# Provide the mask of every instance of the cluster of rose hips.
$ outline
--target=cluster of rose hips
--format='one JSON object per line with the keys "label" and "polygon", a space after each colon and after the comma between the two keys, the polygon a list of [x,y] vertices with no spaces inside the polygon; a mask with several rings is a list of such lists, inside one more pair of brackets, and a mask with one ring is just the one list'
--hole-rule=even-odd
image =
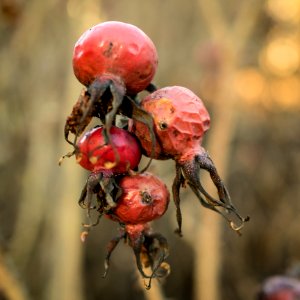
{"label": "cluster of rose hips", "polygon": [[[98,24],[84,33],[76,43],[73,55],[73,65],[75,76],[85,87],[67,119],[65,127],[65,140],[74,147],[74,151],[65,156],[75,155],[78,163],[90,172],[78,203],[86,209],[89,217],[92,210],[97,213],[98,219],[103,215],[120,224],[120,234],[109,243],[105,266],[105,275],[108,269],[110,256],[120,240],[125,239],[132,248],[135,255],[138,269],[142,276],[149,279],[149,288],[152,279],[166,276],[169,272],[169,267],[165,261],[168,255],[168,242],[162,235],[151,230],[150,222],[162,216],[168,208],[170,194],[164,182],[154,174],[147,171],[152,159],[162,160],[171,159],[175,160],[175,176],[172,188],[172,194],[175,205],[178,227],[176,231],[181,236],[182,217],[180,207],[180,187],[188,184],[202,205],[223,215],[234,230],[239,231],[241,226],[235,226],[228,214],[233,213],[243,224],[246,220],[239,215],[231,202],[229,194],[208,154],[201,145],[204,133],[209,129],[210,117],[202,101],[192,92],[185,87],[173,86],[158,89],[151,83],[157,69],[158,59],[156,48],[148,36],[137,27],[126,23],[112,21]],[[200,168],[208,171],[218,193],[218,199],[214,198],[205,190],[200,181]],[[139,166],[142,154],[150,158],[145,169],[140,170]],[[86,131],[93,117],[100,120],[99,125]],[[138,93],[148,90],[149,94],[142,99],[138,99]],[[97,223],[85,224],[87,229]],[[146,268],[152,269],[150,275],[145,272]],[[70,132],[74,135],[74,140],[69,139]]]}

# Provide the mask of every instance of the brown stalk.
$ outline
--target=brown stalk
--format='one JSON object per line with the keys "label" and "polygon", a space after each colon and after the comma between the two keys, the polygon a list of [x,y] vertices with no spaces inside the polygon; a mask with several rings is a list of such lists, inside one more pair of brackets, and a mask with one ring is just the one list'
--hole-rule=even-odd
{"label": "brown stalk", "polygon": [[[215,0],[210,1],[198,0],[201,16],[205,19],[206,25],[210,31],[213,39],[225,50],[223,60],[222,71],[219,77],[218,83],[219,85],[213,103],[212,111],[214,112],[214,119],[212,120],[213,128],[210,133],[208,143],[206,147],[214,161],[217,169],[226,183],[228,157],[230,153],[230,145],[237,119],[236,96],[232,90],[234,74],[239,67],[239,61],[241,53],[246,45],[256,23],[261,6],[260,1],[242,1],[241,8],[234,22],[232,27],[225,21],[226,16],[221,7],[221,1]],[[220,292],[220,274],[222,262],[220,240],[221,242],[221,219],[217,216],[213,216],[209,210],[201,210],[201,221],[195,235],[195,241],[199,241],[195,244],[196,257],[195,274],[196,281],[194,295],[194,300],[217,300],[222,299]],[[209,182],[204,180],[203,185],[208,186]],[[226,106],[221,104],[226,102]]]}

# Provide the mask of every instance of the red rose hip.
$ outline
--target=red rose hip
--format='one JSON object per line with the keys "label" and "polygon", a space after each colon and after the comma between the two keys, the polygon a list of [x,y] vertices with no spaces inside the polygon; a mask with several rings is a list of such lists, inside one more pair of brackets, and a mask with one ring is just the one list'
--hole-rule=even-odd
{"label": "red rose hip", "polygon": [[[186,181],[200,201],[201,204],[223,215],[230,224],[231,227],[237,231],[241,228],[236,226],[227,216],[227,212],[233,212],[243,224],[247,219],[241,218],[232,204],[229,194],[216,169],[213,162],[206,151],[201,145],[204,134],[209,129],[210,121],[210,117],[201,99],[188,89],[180,86],[172,86],[160,89],[145,97],[141,102],[141,108],[153,116],[154,130],[156,141],[154,154],[154,158],[159,159],[163,159],[170,158],[175,160],[176,164],[176,175],[173,184],[173,198],[175,202],[177,210],[178,233],[181,234],[181,224],[182,220],[180,208],[180,200],[179,195],[182,184]],[[143,122],[135,121],[132,130],[140,141],[144,152],[147,156],[151,156],[153,146],[150,132]],[[212,180],[218,191],[219,201],[206,192],[200,181],[200,168],[208,171]],[[225,212],[219,211],[217,207],[223,208]]]}
{"label": "red rose hip", "polygon": [[76,155],[77,161],[81,166],[88,170],[95,172],[107,170],[115,174],[125,173],[130,169],[135,169],[139,164],[141,157],[141,151],[139,142],[135,137],[126,130],[113,126],[110,131],[112,144],[105,144],[105,139],[103,135],[103,127],[97,127],[89,131],[84,135],[82,136],[77,145]]}
{"label": "red rose hip", "polygon": [[[86,86],[86,90],[83,91],[75,104],[71,113],[68,117],[65,126],[65,138],[67,142],[74,146],[76,142],[77,137],[82,133],[93,117],[98,117],[105,126],[106,135],[106,141],[111,143],[110,136],[110,128],[114,123],[116,114],[121,113],[124,115],[131,117],[132,107],[138,109],[138,105],[135,100],[136,94],[144,90],[152,91],[156,88],[151,82],[157,69],[158,57],[156,49],[152,41],[142,30],[135,26],[127,23],[112,21],[108,21],[96,25],[85,32],[78,40],[75,45],[73,55],[73,66],[74,74],[82,84]],[[75,134],[75,141],[73,142],[68,139],[69,132]],[[122,105],[123,101],[127,102]]]}
{"label": "red rose hip", "polygon": [[[127,239],[134,252],[138,269],[144,278],[149,278],[149,283],[146,287],[150,288],[152,278],[157,277],[163,277],[167,275],[168,271],[165,267],[166,265],[165,260],[168,255],[168,245],[167,241],[161,234],[152,232],[149,222],[161,217],[167,209],[169,202],[169,193],[165,184],[156,176],[148,172],[140,174],[124,176],[118,183],[123,193],[117,198],[117,205],[108,212],[107,216],[111,219],[120,223],[122,227],[121,234],[110,242],[105,266],[105,275],[108,269],[110,255],[118,243],[122,238]],[[152,269],[152,275],[146,275],[143,269],[143,265],[150,265]],[[147,260],[144,264],[143,258]]]}
{"label": "red rose hip", "polygon": [[[210,117],[208,112],[201,99],[192,92],[186,88],[177,86],[163,88],[156,91],[144,98],[141,103],[141,107],[152,115],[154,122],[154,130],[156,134],[157,144],[156,142],[155,158],[161,159],[168,158],[180,159],[182,156],[186,156],[190,152],[195,152],[199,151],[204,134],[209,129],[210,123]],[[147,156],[151,156],[152,144],[151,137],[145,124],[140,122],[135,122],[135,133],[139,139]]]}
{"label": "red rose hip", "polygon": [[113,215],[117,217],[119,221],[128,224],[138,224],[150,222],[162,216],[167,209],[169,202],[169,193],[165,184],[156,176],[150,173],[146,172],[145,173],[132,176],[125,176],[120,180],[119,185],[122,190],[122,194],[119,198],[116,206],[113,210]]}
{"label": "red rose hip", "polygon": [[89,175],[80,197],[79,201],[79,205],[87,207],[89,216],[91,206],[93,195],[98,193],[101,190],[104,196],[101,202],[103,209],[107,210],[111,207],[116,206],[112,192],[117,187],[114,177],[129,172],[129,171],[137,168],[141,158],[141,151],[139,141],[130,133],[123,129],[113,126],[110,131],[112,144],[105,143],[105,139],[103,135],[103,127],[96,127],[84,134],[77,144],[75,152],[77,162],[84,168],[92,172]]}
{"label": "red rose hip", "polygon": [[151,82],[154,76],[158,62],[158,58],[156,48],[151,40],[142,30],[135,26],[127,23],[112,21],[108,21],[97,25],[86,31],[78,40],[75,45],[73,56],[73,64],[74,72],[79,81],[86,86],[89,86],[94,80],[103,76],[111,77],[112,80],[116,80],[123,83],[129,94],[135,94],[145,89]]}

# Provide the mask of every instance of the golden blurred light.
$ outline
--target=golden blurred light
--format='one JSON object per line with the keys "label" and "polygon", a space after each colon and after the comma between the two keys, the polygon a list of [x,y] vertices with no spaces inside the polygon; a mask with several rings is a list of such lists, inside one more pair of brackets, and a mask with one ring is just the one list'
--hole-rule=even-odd
{"label": "golden blurred light", "polygon": [[292,76],[282,79],[274,79],[270,81],[270,95],[275,102],[283,107],[288,108],[300,107],[300,78],[296,76]]}
{"label": "golden blurred light", "polygon": [[258,102],[262,96],[265,90],[266,84],[265,78],[264,77],[257,69],[253,68],[246,68],[248,69],[239,70],[241,71],[237,72],[234,80],[234,87],[236,92],[238,96],[245,100],[247,102]]}
{"label": "golden blurred light", "polygon": [[269,14],[275,19],[279,21],[290,22],[300,22],[300,0],[268,0],[266,4],[266,9]]}
{"label": "golden blurred light", "polygon": [[68,0],[67,3],[67,12],[70,18],[76,19],[77,22],[79,22],[80,31],[89,29],[91,27],[99,23],[104,20],[100,4],[96,4],[95,1],[91,0],[81,1],[72,0]]}
{"label": "golden blurred light", "polygon": [[69,14],[69,17],[73,18],[77,17],[80,14],[81,8],[79,4],[78,6],[78,2],[73,0],[68,0],[67,3],[67,7],[66,5],[68,16]]}
{"label": "golden blurred light", "polygon": [[283,37],[279,37],[281,38],[276,38],[270,41],[267,45],[263,50],[260,57],[260,62],[263,67],[268,71],[275,75],[284,76],[288,76],[293,74],[299,68],[300,60],[300,52],[299,45],[291,38]]}

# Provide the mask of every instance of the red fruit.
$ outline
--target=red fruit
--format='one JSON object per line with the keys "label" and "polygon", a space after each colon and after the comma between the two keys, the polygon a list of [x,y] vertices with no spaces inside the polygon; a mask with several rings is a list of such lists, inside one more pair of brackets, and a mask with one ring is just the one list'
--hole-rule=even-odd
{"label": "red fruit", "polygon": [[125,176],[120,180],[119,185],[122,190],[122,195],[118,198],[117,205],[113,210],[113,215],[121,222],[127,224],[141,224],[149,222],[162,216],[167,209],[169,202],[169,193],[165,184],[157,177],[147,172],[146,173],[130,176]]}
{"label": "red fruit", "polygon": [[[109,265],[109,259],[112,252],[122,238],[128,240],[129,244],[132,248],[134,252],[138,269],[144,278],[149,278],[149,283],[147,288],[150,288],[152,278],[157,277],[165,277],[168,273],[168,268],[165,260],[168,255],[168,244],[166,239],[160,234],[152,232],[149,222],[161,217],[167,209],[169,201],[169,193],[165,184],[157,177],[149,173],[143,173],[124,177],[117,183],[123,193],[117,198],[117,205],[108,212],[107,216],[111,219],[118,222],[122,225],[122,231],[120,235],[112,240],[109,244],[105,267],[107,273]],[[144,273],[143,266],[150,266],[152,269],[152,275],[147,275]]]}
{"label": "red fruit", "polygon": [[109,21],[97,25],[84,32],[75,45],[73,56],[73,64],[74,72],[79,81],[86,86],[89,86],[95,79],[106,76],[123,84],[129,94],[135,94],[145,89],[151,83],[157,67],[158,61],[157,51],[153,43],[145,33],[134,25],[115,21]]}
{"label": "red fruit", "polygon": [[[160,89],[154,92],[143,99],[141,103],[141,107],[152,115],[154,122],[154,130],[156,134],[157,141],[155,154],[155,158],[170,158],[179,159],[183,156],[192,155],[199,151],[204,133],[209,129],[210,123],[210,117],[202,101],[191,91],[183,87],[175,86]],[[151,155],[152,143],[149,133],[145,134],[148,130],[144,123],[139,122],[135,122],[135,128],[134,132],[139,139],[144,150],[149,157]]]}
{"label": "red fruit", "polygon": [[87,132],[79,141],[77,145],[76,155],[77,161],[82,167],[93,172],[108,171],[114,174],[126,173],[130,169],[135,169],[139,164],[141,157],[140,145],[136,138],[126,130],[113,126],[110,131],[112,144],[106,144],[103,134],[104,127],[97,127]]}
{"label": "red fruit", "polygon": [[[224,208],[225,212],[234,212],[242,223],[249,218],[244,219],[237,213],[231,202],[230,197],[226,188],[217,172],[213,162],[201,144],[205,132],[209,129],[210,121],[209,115],[202,101],[192,92],[184,87],[176,86],[172,86],[157,90],[143,99],[140,104],[142,109],[152,115],[154,122],[154,132],[156,137],[156,141],[154,158],[161,159],[171,158],[175,160],[176,164],[176,176],[173,183],[173,196],[177,209],[178,234],[181,234],[181,221],[180,200],[179,195],[182,184],[186,181],[203,205],[223,215],[233,228],[238,231],[241,227],[236,227],[230,219],[215,207],[220,207]],[[135,120],[132,130],[140,141],[145,154],[150,156],[152,148],[152,140],[151,135],[147,127],[141,122]],[[218,190],[219,200],[214,199],[202,186],[199,178],[200,169],[204,169],[208,171],[213,182]]]}
{"label": "red fruit", "polygon": [[[82,133],[93,117],[100,118],[101,122],[105,124],[106,138],[106,142],[111,142],[110,133],[110,129],[115,120],[116,114],[120,113],[130,117],[134,106],[137,111],[139,109],[135,99],[136,94],[144,90],[152,91],[156,88],[151,83],[157,68],[158,60],[156,48],[148,36],[141,30],[133,25],[121,22],[111,21],[98,24],[91,28],[84,33],[75,44],[73,56],[73,67],[75,75],[81,83],[87,87],[87,90],[83,92],[74,106],[70,115],[67,119],[65,126],[65,138],[67,142],[74,146],[75,142],[69,141],[68,136],[71,131],[75,136],[75,140]],[[123,101],[128,101],[123,106]]]}

